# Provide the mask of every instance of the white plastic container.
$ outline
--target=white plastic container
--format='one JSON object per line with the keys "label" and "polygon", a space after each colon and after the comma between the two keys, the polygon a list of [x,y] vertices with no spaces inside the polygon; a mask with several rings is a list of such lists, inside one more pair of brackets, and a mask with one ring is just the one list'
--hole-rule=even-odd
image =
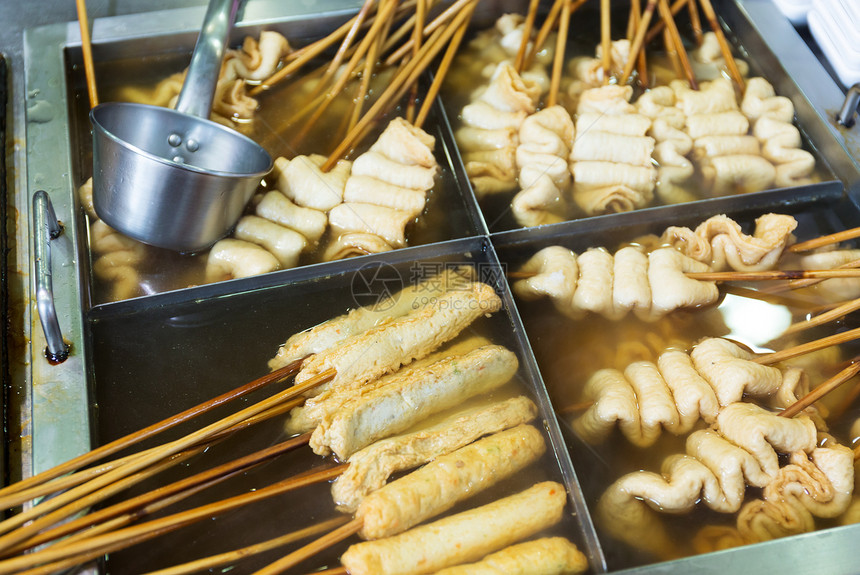
{"label": "white plastic container", "polygon": [[810,31],[842,83],[848,87],[860,81],[860,0],[817,0],[809,13],[808,20]]}
{"label": "white plastic container", "polygon": [[807,22],[807,16],[813,4],[813,0],[773,0],[774,3],[787,18],[795,25],[805,25]]}

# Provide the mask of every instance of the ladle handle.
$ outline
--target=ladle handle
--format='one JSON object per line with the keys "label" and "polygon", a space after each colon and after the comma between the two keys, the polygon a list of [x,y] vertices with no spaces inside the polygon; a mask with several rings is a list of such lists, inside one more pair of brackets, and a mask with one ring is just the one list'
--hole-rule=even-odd
{"label": "ladle handle", "polygon": [[855,83],[848,91],[842,107],[837,115],[837,122],[847,128],[851,128],[855,122],[855,114],[858,108],[858,103],[860,103],[860,83]]}
{"label": "ladle handle", "polygon": [[57,364],[67,358],[69,349],[64,340],[58,320],[54,301],[50,241],[60,236],[63,229],[57,218],[48,194],[43,189],[34,193],[32,211],[33,215],[35,268],[35,291],[37,308],[47,344],[46,356]]}
{"label": "ladle handle", "polygon": [[180,112],[208,119],[210,114],[217,81],[229,35],[236,17],[241,0],[211,0],[208,7],[201,31],[198,37],[186,77],[175,109]]}

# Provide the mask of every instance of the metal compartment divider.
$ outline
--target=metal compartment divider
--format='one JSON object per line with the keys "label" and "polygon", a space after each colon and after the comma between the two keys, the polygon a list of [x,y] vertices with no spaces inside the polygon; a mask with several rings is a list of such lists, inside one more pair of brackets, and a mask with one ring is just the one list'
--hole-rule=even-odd
{"label": "metal compartment divider", "polygon": [[[691,210],[675,209],[646,210],[632,213],[622,221],[617,218],[595,218],[578,226],[564,224],[533,230],[531,235],[524,230],[495,234],[491,238],[503,268],[514,271],[529,257],[542,248],[551,245],[561,245],[577,252],[590,247],[604,246],[610,249],[622,242],[650,233],[660,234],[669,225],[680,225],[694,227],[709,216],[724,213],[740,222],[750,223],[753,218],[769,211],[796,215],[801,219],[800,240],[860,226],[860,209],[847,197],[821,197],[813,185],[803,192],[793,195],[791,202],[781,202],[778,196],[770,196],[770,200],[747,205],[742,202],[721,203],[719,210],[707,209],[710,204],[702,203]],[[848,543],[860,533],[860,525],[827,528],[782,539],[668,561],[634,566],[619,565],[619,558],[606,551],[609,573],[754,573],[784,570],[791,572],[822,572],[824,564],[828,573],[847,574],[856,572],[856,561]],[[597,478],[604,464],[596,449],[577,437],[566,423],[559,421],[584,497],[593,501],[597,489],[603,490],[610,485]],[[554,338],[553,333],[529,333],[528,322],[524,322],[524,329],[532,349],[538,346],[540,338]],[[523,316],[532,311],[528,304],[514,301],[518,315]],[[551,401],[557,381],[549,381],[550,373],[543,376]],[[602,550],[606,548],[606,542],[598,529],[597,536]],[[542,373],[540,354],[535,353],[538,368]]]}
{"label": "metal compartment divider", "polygon": [[[477,237],[389,252],[366,261],[359,269],[344,261],[324,276],[309,271],[287,283],[250,286],[220,296],[187,290],[92,309],[86,323],[93,398],[96,443],[105,442],[237,385],[236,379],[253,377],[287,336],[356,307],[356,286],[379,270],[397,272],[387,278],[400,277],[406,283],[450,265],[470,264],[476,267],[478,278],[496,288],[503,301],[503,310],[484,322],[482,327],[493,340],[515,350],[520,360],[519,378],[540,410],[537,425],[549,438],[548,454],[567,489],[572,511],[567,513],[567,526],[562,532],[580,545],[597,573],[607,569],[560,430],[524,333],[493,247],[485,237]],[[256,338],[256,346],[241,345],[242,356],[230,355],[236,341],[247,342],[249,337]],[[122,573],[125,560],[120,552],[118,569]],[[144,413],[136,408],[141,405],[153,406]],[[140,561],[148,560],[148,554],[140,551]]]}
{"label": "metal compartment divider", "polygon": [[[24,475],[37,472],[90,448],[87,438],[98,433],[91,425],[86,381],[99,384],[95,364],[103,354],[98,336],[107,328],[152,313],[157,316],[185,306],[232,303],[253,293],[284,289],[283,285],[338,281],[356,269],[356,260],[313,265],[253,278],[204,286],[95,307],[87,311],[80,308],[87,280],[75,246],[86,245],[73,225],[54,259],[67,261],[57,272],[61,322],[75,348],[71,359],[59,366],[47,366],[38,353],[44,345],[36,316],[31,318],[31,388],[21,411],[26,431],[32,432],[32,449],[23,456]],[[489,233],[471,194],[464,194],[478,235],[399,250],[364,260],[367,265],[381,263],[398,266],[464,254],[504,271],[505,258],[500,265],[498,255],[556,237],[612,234],[616,229],[652,225],[678,217],[687,220],[707,214],[787,207],[792,209],[833,202],[842,194],[841,182],[831,182],[800,188],[724,198],[562,223],[542,228]],[[26,53],[28,190],[46,189],[52,196],[60,219],[70,223],[78,218],[70,134],[63,105],[68,105],[63,51],[80,45],[76,27],[70,24],[29,30],[25,37]],[[636,568],[634,572],[693,571],[715,572],[810,568],[828,565],[836,573],[851,572],[853,542],[860,526],[826,530],[735,550]],[[522,359],[525,378],[533,385],[557,460],[581,526],[586,550],[596,571],[607,571],[606,561],[561,434],[518,309],[503,281],[498,285],[508,313],[507,318]],[[194,43],[190,32],[199,26],[198,9],[159,12],[141,28],[137,16],[95,22],[94,41],[129,40],[130,48],[171,46],[176,39],[162,30],[187,30],[188,44]],[[798,90],[786,70],[780,68],[780,80],[773,82],[778,91],[791,94],[804,130],[838,176],[850,185],[858,166],[830,128],[822,127],[821,116],[805,93]],[[769,67],[777,60],[744,19],[747,14],[734,0],[717,1],[718,11],[749,50],[764,50],[764,63]],[[277,19],[268,16],[310,9],[306,6],[288,8],[273,0],[252,3],[235,35],[261,29]],[[313,19],[321,27],[354,12],[354,8],[342,9],[343,1],[325,1],[331,20]],[[460,190],[469,190],[458,154],[450,155]],[[443,134],[450,140],[452,132],[443,111]]]}

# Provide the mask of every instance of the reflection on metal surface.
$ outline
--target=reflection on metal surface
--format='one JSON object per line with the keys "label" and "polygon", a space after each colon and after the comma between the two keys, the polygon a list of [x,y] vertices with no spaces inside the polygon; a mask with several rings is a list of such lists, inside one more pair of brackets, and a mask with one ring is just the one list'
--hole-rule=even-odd
{"label": "reflection on metal surface", "polygon": [[855,122],[855,113],[857,112],[858,104],[860,101],[860,83],[856,83],[850,88],[847,94],[843,105],[836,118],[838,123],[847,128],[851,128]]}
{"label": "reflection on metal surface", "polygon": [[36,299],[40,320],[47,343],[46,356],[52,364],[61,363],[68,358],[70,347],[64,342],[55,307],[52,280],[52,267],[50,241],[59,237],[63,231],[63,227],[58,221],[48,194],[43,190],[38,190],[33,197],[33,227],[36,232],[34,250],[36,289]]}

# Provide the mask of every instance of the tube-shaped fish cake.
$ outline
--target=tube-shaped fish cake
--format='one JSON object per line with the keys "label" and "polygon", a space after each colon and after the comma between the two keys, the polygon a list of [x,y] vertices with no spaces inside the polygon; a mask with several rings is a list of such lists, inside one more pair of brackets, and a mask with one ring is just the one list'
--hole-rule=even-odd
{"label": "tube-shaped fish cake", "polygon": [[362,232],[351,232],[342,234],[332,240],[326,247],[323,253],[322,261],[334,261],[356,256],[380,253],[393,250],[392,246],[382,238],[373,234]]}
{"label": "tube-shaped fish cake", "polygon": [[316,396],[308,398],[302,405],[292,409],[284,427],[287,434],[299,434],[311,431],[327,416],[332,415],[346,404],[377,388],[394,383],[404,378],[411,377],[414,372],[446,358],[467,353],[490,343],[487,338],[480,336],[474,336],[463,339],[458,338],[458,342],[438,350],[421,359],[415,361],[405,367],[366,384],[357,389],[351,388],[330,388]]}
{"label": "tube-shaped fish cake", "polygon": [[386,181],[391,184],[417,190],[428,190],[434,187],[436,171],[436,167],[427,167],[419,165],[407,165],[399,163],[378,152],[368,151],[357,158],[352,167],[352,175],[360,175],[369,176]]}
{"label": "tube-shaped fish cake", "polygon": [[370,233],[382,237],[387,243],[396,248],[403,248],[406,244],[405,229],[407,224],[415,217],[412,213],[379,205],[349,202],[340,204],[332,209],[329,213],[330,224],[335,234],[358,232]]}
{"label": "tube-shaped fish cake", "polygon": [[288,269],[294,267],[298,264],[299,256],[306,246],[307,242],[304,236],[297,232],[260,217],[252,215],[242,216],[236,227],[234,233],[234,238],[257,244],[265,248],[276,257],[283,269]]}
{"label": "tube-shaped fish cake", "polygon": [[518,361],[515,354],[501,346],[492,345],[482,347],[462,356],[446,358],[415,373],[410,377],[372,391],[347,404],[333,415],[324,418],[311,437],[310,444],[315,453],[323,455],[333,452],[341,459],[347,459],[354,453],[379,439],[399,433],[433,414],[455,406],[466,399],[499,387],[511,379],[518,368]]}
{"label": "tube-shaped fish cake", "polygon": [[696,139],[707,136],[726,135],[744,135],[748,133],[749,127],[749,120],[741,113],[737,111],[724,112],[709,114],[699,114],[688,116],[686,120],[686,130],[691,138]]}
{"label": "tube-shaped fish cake", "polygon": [[417,165],[436,170],[437,164],[433,151],[436,142],[434,137],[402,118],[396,117],[391,121],[375,143],[371,146],[370,150],[379,153],[400,164],[409,166]]}
{"label": "tube-shaped fish cake", "polygon": [[353,544],[341,557],[341,561],[351,575],[418,575],[433,572],[443,568],[473,561],[528,537],[559,522],[566,502],[566,493],[563,485],[556,482],[541,482],[522,492],[470,510],[413,529],[390,538]]}
{"label": "tube-shaped fish cake", "polygon": [[486,314],[493,313],[501,308],[501,301],[491,286],[481,283],[473,283],[466,289],[447,292],[441,295],[431,305],[414,311],[402,317],[382,322],[378,325],[306,360],[301,371],[295,376],[295,383],[301,383],[331,368],[338,372],[333,380],[316,388],[310,395],[317,395],[326,389],[344,386],[358,387],[417,359],[425,356],[456,336],[476,319]]}
{"label": "tube-shaped fish cake", "polygon": [[275,370],[305,356],[322,352],[348,338],[366,331],[385,319],[401,317],[411,312],[425,307],[448,291],[463,289],[471,283],[471,269],[466,267],[450,267],[420,282],[406,287],[399,292],[375,305],[353,309],[347,313],[331,319],[302,332],[293,335],[280,346],[275,357],[268,362],[269,369]]}
{"label": "tube-shaped fish cake", "polygon": [[273,190],[266,194],[256,208],[256,215],[299,232],[312,242],[318,241],[325,231],[327,223],[327,218],[325,213],[315,209],[298,206],[279,191]]}
{"label": "tube-shaped fish cake", "polygon": [[424,191],[400,187],[369,176],[354,175],[347,180],[344,192],[344,203],[355,203],[372,204],[406,212],[408,213],[410,219],[419,215],[425,207],[426,199]]}
{"label": "tube-shaped fish cake", "polygon": [[236,239],[226,238],[217,242],[210,251],[207,259],[206,270],[206,278],[208,282],[221,281],[225,279],[249,277],[266,273],[279,269],[280,265],[277,259],[268,251],[257,244]]}
{"label": "tube-shaped fish cake", "polygon": [[547,537],[513,545],[487,556],[479,562],[451,567],[439,571],[434,575],[571,575],[584,572],[588,567],[588,560],[575,544],[562,537]]}
{"label": "tube-shaped fish cake", "polygon": [[396,472],[416,467],[468,444],[485,434],[498,432],[530,421],[537,416],[537,408],[533,402],[524,396],[514,398],[458,413],[439,424],[424,430],[378,441],[354,454],[349,459],[349,468],[332,483],[332,497],[340,510],[354,512],[363,497],[384,485],[389,476]]}
{"label": "tube-shaped fish cake", "polygon": [[309,156],[296,156],[292,161],[280,156],[275,160],[274,167],[279,189],[291,200],[301,206],[326,212],[343,201],[344,187],[350,174],[352,162],[341,160],[328,172],[322,172],[321,167],[327,158],[318,154],[313,154]]}
{"label": "tube-shaped fish cake", "polygon": [[572,161],[597,161],[612,162],[644,166],[650,165],[655,143],[654,139],[648,136],[634,136],[622,135],[595,130],[589,130],[578,134],[574,142],[573,149],[570,156]]}
{"label": "tube-shaped fish cake", "polygon": [[538,459],[546,450],[544,439],[537,429],[529,425],[521,425],[486,437],[446,455],[441,456],[415,471],[390,483],[367,496],[358,507],[355,517],[364,520],[359,535],[365,539],[379,539],[399,533],[440,514],[462,501],[513,475]]}
{"label": "tube-shaped fish cake", "polygon": [[604,132],[609,132],[618,135],[640,137],[645,136],[651,125],[651,119],[641,114],[610,115],[591,112],[578,114],[576,121],[576,134],[583,134],[593,130]]}

